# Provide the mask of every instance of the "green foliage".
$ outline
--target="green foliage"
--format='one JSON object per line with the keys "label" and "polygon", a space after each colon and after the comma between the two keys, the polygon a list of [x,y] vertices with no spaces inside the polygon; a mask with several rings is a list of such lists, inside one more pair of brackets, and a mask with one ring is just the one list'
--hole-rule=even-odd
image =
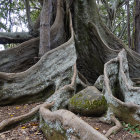
{"label": "green foliage", "polygon": [[36,20],[40,13],[40,11],[38,10],[32,10],[31,14],[31,18],[33,22]]}
{"label": "green foliage", "polygon": [[[6,27],[1,26],[0,28],[2,31],[6,31],[11,32],[13,30],[13,26],[16,25],[20,25],[23,18],[21,18],[25,16],[24,11],[25,11],[24,9],[24,5],[23,1],[15,0],[8,0],[10,1],[1,0],[0,7],[0,17],[1,15],[0,25],[4,24],[5,26]],[[20,24],[19,22],[20,20]]]}
{"label": "green foliage", "polygon": [[139,124],[133,125],[129,124],[131,123],[127,124],[124,122],[123,121],[124,130],[128,131],[133,134],[136,134],[134,133],[140,134],[140,129],[138,128],[139,126]]}
{"label": "green foliage", "polygon": [[[28,27],[27,24],[28,24],[27,21],[26,12],[25,1],[23,0],[24,1],[18,0],[12,0],[4,1],[6,0],[1,0],[0,3],[0,31],[9,32],[17,31],[18,32],[25,31],[29,30],[26,28]],[[39,5],[38,0],[30,0],[30,10],[31,18],[33,21],[34,22],[38,16],[40,12],[41,8],[40,3]]]}
{"label": "green foliage", "polygon": [[[117,36],[124,41],[125,44],[128,44],[127,27],[127,10],[126,3],[121,0],[106,0],[107,4],[108,4],[109,10],[108,9],[104,2],[103,1],[105,0],[98,0],[99,13],[100,13],[102,19],[106,24],[111,31]],[[133,36],[134,20],[134,2],[133,0],[129,0],[130,8],[130,32],[131,36]],[[114,7],[116,6],[114,6],[117,1],[121,3],[115,8]],[[112,15],[110,18],[109,13],[112,13]]]}

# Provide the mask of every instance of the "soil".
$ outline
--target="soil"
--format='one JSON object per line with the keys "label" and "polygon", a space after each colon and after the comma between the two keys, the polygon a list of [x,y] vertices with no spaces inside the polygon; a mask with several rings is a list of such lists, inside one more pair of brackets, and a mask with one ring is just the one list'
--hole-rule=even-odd
{"label": "soil", "polygon": [[[4,132],[0,133],[0,140],[46,140],[39,128],[39,124],[37,120],[33,120],[35,121],[31,121],[24,124],[20,124],[17,126],[11,129]],[[0,122],[4,120],[5,119],[21,115],[30,112],[28,111],[32,111],[30,110],[41,103],[34,103],[34,104],[16,105],[0,107]],[[111,125],[100,122],[98,118],[88,117],[86,117],[80,116],[80,118],[87,122],[89,124],[94,128],[103,134],[104,134],[114,125]],[[117,133],[110,136],[109,140],[140,140],[140,138],[138,138],[138,135],[133,135],[127,131],[123,129],[121,131]],[[90,139],[92,140],[92,138]]]}
{"label": "soil", "polygon": [[[105,134],[113,125],[114,124],[109,124],[111,125],[104,123],[100,122],[99,119],[100,118],[86,117],[82,117],[83,120],[89,124],[95,129],[102,133],[103,134]],[[135,135],[133,135],[127,131],[123,128],[122,130],[115,134],[112,134],[109,138],[109,140],[140,140],[139,135],[133,134]]]}

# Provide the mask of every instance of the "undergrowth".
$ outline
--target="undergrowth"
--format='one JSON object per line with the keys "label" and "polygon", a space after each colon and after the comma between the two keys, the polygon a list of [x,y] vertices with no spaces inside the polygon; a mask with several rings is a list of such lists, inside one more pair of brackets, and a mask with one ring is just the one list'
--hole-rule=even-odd
{"label": "undergrowth", "polygon": [[139,127],[138,129],[139,125],[140,124],[132,125],[130,123],[126,124],[125,122],[122,123],[124,127],[124,131],[125,130],[131,133],[132,134],[139,134],[140,136],[140,131]]}

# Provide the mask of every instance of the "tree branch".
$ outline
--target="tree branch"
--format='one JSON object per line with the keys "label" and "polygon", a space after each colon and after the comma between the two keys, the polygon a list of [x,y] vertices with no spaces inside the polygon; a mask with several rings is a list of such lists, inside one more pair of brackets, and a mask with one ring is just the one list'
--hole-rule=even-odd
{"label": "tree branch", "polygon": [[21,43],[28,40],[32,38],[32,36],[27,32],[12,32],[14,33],[8,32],[0,32],[0,44],[4,44],[17,43]]}
{"label": "tree branch", "polygon": [[26,12],[28,24],[28,27],[29,31],[32,31],[33,27],[33,25],[30,15],[30,7],[29,0],[25,0]]}
{"label": "tree branch", "polygon": [[121,31],[118,36],[120,39],[121,39],[124,34],[127,27],[127,25],[128,24],[124,23]]}

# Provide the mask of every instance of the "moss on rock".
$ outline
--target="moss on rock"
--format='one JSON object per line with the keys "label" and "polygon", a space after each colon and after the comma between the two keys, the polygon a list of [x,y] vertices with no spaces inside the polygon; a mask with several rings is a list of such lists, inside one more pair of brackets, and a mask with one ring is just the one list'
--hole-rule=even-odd
{"label": "moss on rock", "polygon": [[77,113],[84,115],[93,115],[97,116],[101,115],[106,112],[107,108],[107,103],[104,96],[95,88],[96,87],[91,86],[83,90],[78,93],[71,98],[69,102],[69,109],[74,112]]}

